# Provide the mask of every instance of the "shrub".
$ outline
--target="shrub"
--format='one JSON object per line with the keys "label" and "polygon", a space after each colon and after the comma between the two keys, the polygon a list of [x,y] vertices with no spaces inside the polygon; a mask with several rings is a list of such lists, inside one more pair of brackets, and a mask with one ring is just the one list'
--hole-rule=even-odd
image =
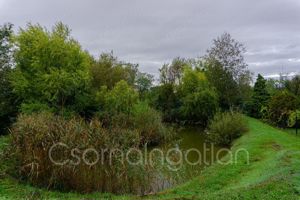
{"label": "shrub", "polygon": [[156,144],[162,141],[167,140],[172,136],[172,131],[165,127],[162,122],[162,118],[159,112],[158,112],[152,108],[146,103],[145,102],[141,102],[137,104],[136,104],[133,109],[133,122],[134,128],[136,128],[139,132],[141,136],[142,142],[143,143],[156,143]]}
{"label": "shrub", "polygon": [[233,140],[238,138],[239,137],[248,130],[246,122],[244,118],[241,114],[233,112],[226,112],[224,113],[217,113],[214,117],[209,123],[208,130],[208,139],[214,143],[221,145],[230,145]]}
{"label": "shrub", "polygon": [[[90,121],[89,123],[80,118],[74,118],[67,120],[61,117],[48,113],[36,113],[32,115],[21,115],[13,126],[12,130],[12,134],[15,158],[19,161],[16,168],[20,171],[19,175],[33,184],[67,191],[73,190],[84,193],[93,191],[121,193],[129,192],[138,193],[142,186],[147,188],[147,179],[151,177],[152,167],[145,165],[131,165],[126,162],[122,162],[119,152],[114,153],[110,156],[111,150],[119,149],[122,153],[131,148],[139,148],[141,141],[140,134],[138,129],[123,128],[117,127],[104,128],[101,122],[96,119]],[[77,160],[82,157],[84,150],[89,148],[94,148],[97,152],[101,152],[99,161],[95,165],[90,166],[82,162],[76,165]],[[65,165],[60,166],[55,164],[51,161],[48,153],[53,145],[60,143],[67,144],[67,147],[61,146],[57,147],[52,153],[52,157],[55,161],[60,162],[70,159]],[[94,161],[93,152],[86,157],[90,162]],[[77,148],[72,157],[71,149]],[[136,159],[138,155],[133,154],[131,159]]]}

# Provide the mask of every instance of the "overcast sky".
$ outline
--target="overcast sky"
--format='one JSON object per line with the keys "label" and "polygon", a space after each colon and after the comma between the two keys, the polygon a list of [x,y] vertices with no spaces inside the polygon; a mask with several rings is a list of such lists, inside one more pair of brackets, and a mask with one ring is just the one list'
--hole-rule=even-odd
{"label": "overcast sky", "polygon": [[247,49],[246,60],[249,65],[249,69],[256,73],[261,73],[265,75],[270,75],[282,72],[300,72],[300,0],[83,0],[0,0],[0,23],[10,22],[14,24],[16,28],[25,26],[27,22],[38,23],[49,28],[56,22],[60,21],[69,25],[72,30],[72,35],[82,44],[83,48],[95,55],[113,50],[115,55],[124,60],[139,63],[141,71],[158,75],[158,68],[163,64],[178,56],[191,58],[204,55],[206,50],[211,46],[212,40],[226,31],[232,34],[234,38],[245,44]]}

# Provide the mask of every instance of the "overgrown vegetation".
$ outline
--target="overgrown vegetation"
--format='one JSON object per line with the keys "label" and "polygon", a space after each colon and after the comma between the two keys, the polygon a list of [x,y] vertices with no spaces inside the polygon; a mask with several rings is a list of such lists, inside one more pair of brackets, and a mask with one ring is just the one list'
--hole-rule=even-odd
{"label": "overgrown vegetation", "polygon": [[240,136],[248,131],[248,127],[245,119],[244,116],[238,113],[232,112],[226,112],[224,113],[217,113],[214,117],[209,123],[208,130],[208,139],[214,143],[221,145],[225,145],[229,146],[234,140],[240,137]]}
{"label": "overgrown vegetation", "polygon": [[[155,85],[153,76],[139,71],[138,65],[121,61],[111,53],[103,53],[97,59],[92,56],[72,37],[69,27],[59,22],[50,31],[40,25],[29,24],[14,34],[10,23],[0,27],[0,127],[1,131],[11,128],[12,159],[16,161],[13,166],[8,166],[14,175],[21,175],[23,181],[28,181],[35,185],[67,191],[91,192],[96,191],[119,193],[143,193],[154,169],[148,166],[131,166],[118,162],[117,158],[110,163],[105,153],[101,165],[90,166],[81,164],[74,168],[74,159],[63,166],[54,165],[47,155],[52,144],[61,142],[80,151],[91,146],[97,149],[120,149],[124,151],[130,148],[142,149],[146,145],[155,146],[172,139],[175,133],[162,122],[197,125],[209,130],[209,138],[217,144],[228,145],[248,130],[242,114],[229,112],[231,110],[238,110],[282,127],[295,126],[299,107],[299,77],[289,80],[277,82],[268,81],[259,75],[253,89],[251,85],[252,74],[247,68],[243,55],[245,47],[226,33],[213,41],[213,45],[202,58],[190,59],[177,57],[171,63],[163,65],[160,70],[160,83]],[[71,152],[59,148],[55,155],[60,161]]]}
{"label": "overgrown vegetation", "polygon": [[299,82],[299,76],[295,76],[292,80],[283,80],[283,79],[275,81],[273,80],[266,80],[259,74],[254,87],[254,92],[251,100],[248,104],[248,114],[254,117],[262,119],[276,126],[283,128],[296,125],[296,114],[300,107],[300,98],[298,94]]}
{"label": "overgrown vegetation", "polygon": [[[289,133],[286,133],[262,123],[255,119],[247,118],[250,131],[235,142],[232,147],[233,154],[240,149],[248,149],[250,157],[250,164],[247,164],[247,155],[242,153],[238,155],[237,165],[227,165],[217,164],[204,170],[201,176],[197,177],[190,181],[173,189],[144,197],[129,195],[118,195],[97,192],[90,194],[66,193],[55,191],[50,191],[22,184],[16,180],[2,175],[3,171],[0,172],[0,196],[5,199],[90,199],[113,199],[117,200],[121,199],[125,200],[156,199],[202,199],[211,200],[224,199],[231,200],[242,199],[251,200],[256,198],[270,200],[279,200],[283,199],[294,200],[299,200],[300,183],[299,176],[299,162],[300,158],[299,149],[299,138]],[[4,147],[10,144],[7,137],[0,137],[0,152],[2,152]],[[9,164],[6,159],[1,159],[1,170],[5,166]],[[231,156],[226,156],[223,161],[226,162]]]}
{"label": "overgrown vegetation", "polygon": [[[154,171],[153,166],[141,164],[136,165],[132,165],[125,160],[127,150],[132,149],[137,149],[145,143],[162,142],[167,135],[167,131],[161,123],[160,118],[157,118],[157,114],[145,105],[139,103],[135,108],[134,116],[130,119],[122,118],[124,124],[112,124],[107,128],[99,119],[94,119],[88,122],[81,118],[74,118],[67,120],[62,117],[54,115],[50,113],[43,113],[19,116],[18,121],[13,125],[12,130],[13,152],[18,163],[16,167],[20,170],[18,175],[29,181],[35,185],[51,188],[83,192],[99,191],[117,193],[142,193],[148,189],[148,184]],[[135,162],[139,155],[138,153],[131,153],[129,158],[131,162]],[[85,150],[93,148],[93,150],[85,154]],[[142,116],[146,116],[149,121],[145,122]],[[57,146],[52,146],[57,144],[62,144]],[[48,155],[51,151],[51,157]],[[149,127],[149,122],[152,126]]]}

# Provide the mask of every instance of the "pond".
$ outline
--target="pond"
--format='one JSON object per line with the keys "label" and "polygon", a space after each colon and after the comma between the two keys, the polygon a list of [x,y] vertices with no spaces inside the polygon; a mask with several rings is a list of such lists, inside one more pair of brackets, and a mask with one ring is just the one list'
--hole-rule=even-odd
{"label": "pond", "polygon": [[[186,182],[194,177],[199,176],[204,169],[212,164],[219,159],[223,158],[227,154],[226,148],[214,145],[206,140],[206,133],[202,130],[198,128],[192,127],[185,127],[180,129],[178,135],[178,139],[174,143],[160,146],[158,148],[164,149],[165,155],[169,155],[165,158],[173,157],[177,161],[171,162],[172,159],[168,159],[171,161],[165,163],[166,166],[159,169],[156,173],[155,177],[151,181],[150,188],[147,192],[145,191],[141,193],[155,193],[160,191],[166,189],[170,188],[182,183]],[[169,154],[165,153],[169,151]]]}

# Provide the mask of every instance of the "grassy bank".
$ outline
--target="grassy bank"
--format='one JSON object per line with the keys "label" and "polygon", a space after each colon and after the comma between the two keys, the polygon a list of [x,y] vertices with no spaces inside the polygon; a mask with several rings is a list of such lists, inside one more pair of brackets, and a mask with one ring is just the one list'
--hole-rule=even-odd
{"label": "grassy bank", "polygon": [[[31,199],[205,199],[209,200],[222,199],[288,199],[286,200],[300,199],[300,138],[288,133],[279,130],[254,119],[248,118],[250,130],[251,131],[235,142],[232,148],[233,153],[240,148],[248,149],[250,157],[250,164],[247,164],[247,158],[246,154],[239,154],[236,164],[228,165],[215,164],[215,165],[206,169],[201,176],[194,179],[185,184],[168,191],[164,191],[159,194],[145,197],[123,196],[116,196],[108,194],[101,194],[97,193],[86,195],[71,193],[49,192],[44,189],[39,189],[18,183],[17,181],[0,172],[0,198],[5,199],[16,199],[20,198]],[[8,142],[7,136],[0,139],[0,148],[2,149]],[[3,171],[6,163],[2,163],[1,170]],[[227,157],[223,159],[229,159],[229,155]]]}

